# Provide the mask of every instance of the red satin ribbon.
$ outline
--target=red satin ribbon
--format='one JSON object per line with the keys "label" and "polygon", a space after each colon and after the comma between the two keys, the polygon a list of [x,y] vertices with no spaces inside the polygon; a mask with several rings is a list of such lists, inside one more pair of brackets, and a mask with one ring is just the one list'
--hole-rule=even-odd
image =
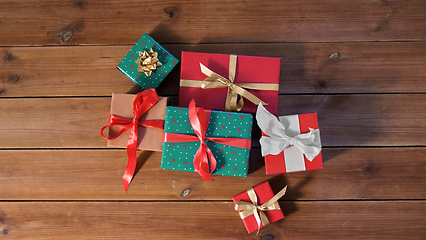
{"label": "red satin ribbon", "polygon": [[165,133],[164,138],[164,142],[189,142],[200,141],[200,146],[197,151],[194,157],[193,163],[195,171],[199,173],[204,181],[212,181],[211,174],[216,169],[217,162],[210,148],[205,144],[205,140],[208,140],[226,145],[242,148],[250,149],[251,145],[251,140],[248,139],[232,138],[205,137],[206,132],[209,122],[210,116],[210,112],[206,111],[202,108],[196,108],[194,99],[189,103],[188,113],[190,122],[196,135],[197,136],[173,133]]}
{"label": "red satin ribbon", "polygon": [[[123,118],[119,116],[111,114],[110,117],[110,125],[104,126],[101,130],[101,135],[104,139],[111,140],[115,139],[127,130],[131,129],[127,146],[128,163],[125,171],[123,177],[123,182],[125,189],[126,194],[136,169],[137,159],[136,151],[138,146],[138,126],[152,127],[162,129],[164,129],[164,120],[150,120],[139,122],[139,118],[149,110],[153,106],[158,102],[159,98],[155,90],[153,89],[149,89],[137,94],[135,99],[133,103],[133,113],[134,117],[132,120]],[[116,136],[109,138],[105,137],[103,133],[104,128],[105,129],[112,126],[119,126],[123,127],[117,134]]]}

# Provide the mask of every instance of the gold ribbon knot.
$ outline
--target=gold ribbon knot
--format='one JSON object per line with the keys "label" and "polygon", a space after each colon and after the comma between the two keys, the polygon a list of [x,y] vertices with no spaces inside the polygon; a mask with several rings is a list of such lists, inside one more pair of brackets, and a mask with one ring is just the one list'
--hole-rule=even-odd
{"label": "gold ribbon knot", "polygon": [[235,202],[235,211],[242,211],[239,214],[241,219],[254,215],[255,218],[258,225],[258,229],[257,233],[259,232],[261,225],[266,226],[270,223],[264,211],[279,210],[280,208],[278,201],[281,197],[285,195],[287,187],[286,185],[284,188],[268,201],[258,206],[257,200],[257,196],[253,188],[246,189],[251,202],[239,201]]}
{"label": "gold ribbon knot", "polygon": [[157,69],[157,67],[163,66],[162,65],[162,64],[158,59],[158,52],[153,51],[152,47],[147,51],[142,51],[144,52],[139,51],[139,56],[137,60],[135,61],[138,66],[137,69],[139,73],[145,73],[146,76],[151,76],[153,75],[153,71]]}
{"label": "gold ribbon knot", "polygon": [[234,83],[236,73],[237,59],[237,55],[230,55],[229,70],[228,79],[218,74],[207,68],[207,67],[200,63],[201,72],[207,76],[202,82],[198,81],[191,80],[181,79],[181,86],[186,87],[201,87],[202,89],[213,88],[220,88],[227,87],[228,89],[227,95],[225,103],[225,111],[239,111],[243,108],[244,104],[243,98],[245,98],[256,105],[260,103],[264,105],[269,105],[245,89],[266,90],[279,91],[279,84],[257,83]]}

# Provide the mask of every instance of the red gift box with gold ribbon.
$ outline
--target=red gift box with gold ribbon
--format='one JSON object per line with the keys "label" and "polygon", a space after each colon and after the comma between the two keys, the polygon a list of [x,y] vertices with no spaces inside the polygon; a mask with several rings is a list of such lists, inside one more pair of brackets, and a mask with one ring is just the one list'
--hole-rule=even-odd
{"label": "red gift box with gold ribbon", "polygon": [[278,199],[282,197],[286,193],[287,186],[275,195],[273,191],[270,186],[269,182],[266,181],[255,186],[233,197],[233,200],[235,204],[235,210],[237,210],[249,234],[269,224],[277,221],[284,218],[284,215],[278,203]]}
{"label": "red gift box with gold ribbon", "polygon": [[238,55],[220,54],[189,52],[182,52],[181,59],[181,75],[179,95],[179,106],[186,107],[193,98],[196,101],[198,106],[208,109],[224,111],[239,111],[249,113],[256,113],[257,103],[261,102],[271,112],[276,114],[278,109],[278,95],[280,74],[281,58],[248,56]]}

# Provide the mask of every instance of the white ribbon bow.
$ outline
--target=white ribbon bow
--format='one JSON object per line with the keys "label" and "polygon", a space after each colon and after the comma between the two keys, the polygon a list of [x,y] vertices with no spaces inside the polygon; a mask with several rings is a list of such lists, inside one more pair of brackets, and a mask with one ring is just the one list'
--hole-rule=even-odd
{"label": "white ribbon bow", "polygon": [[310,132],[303,134],[301,134],[291,137],[285,134],[285,128],[279,120],[272,114],[265,109],[260,102],[257,109],[256,118],[258,125],[263,132],[269,136],[262,136],[260,140],[262,155],[263,156],[270,154],[275,155],[279,154],[286,148],[292,145],[296,146],[299,150],[303,152],[308,160],[311,161],[321,152],[321,144],[319,140],[319,129],[315,129],[309,128]]}

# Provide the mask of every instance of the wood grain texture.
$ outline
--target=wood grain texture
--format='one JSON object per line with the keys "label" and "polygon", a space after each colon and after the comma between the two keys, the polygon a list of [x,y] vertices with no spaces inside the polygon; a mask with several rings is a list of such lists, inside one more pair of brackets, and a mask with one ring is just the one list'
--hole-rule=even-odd
{"label": "wood grain texture", "polygon": [[[274,191],[278,192],[283,186],[288,185],[288,191],[282,200],[340,200],[363,199],[426,199],[426,192],[421,189],[426,189],[426,164],[424,160],[426,148],[355,148],[323,149],[324,168],[320,170],[274,175],[266,175],[260,149],[256,148],[251,151],[249,176],[245,178],[214,176],[214,182],[205,182],[195,173],[164,170],[160,168],[161,153],[143,152],[139,154],[140,169],[133,181],[126,196],[122,182],[122,176],[127,163],[126,150],[0,150],[0,161],[3,165],[0,169],[1,193],[0,200],[146,200],[150,201],[163,200],[182,201],[191,200],[231,200],[233,196],[250,187],[264,181],[269,181]],[[189,195],[181,195],[188,188]]]}
{"label": "wood grain texture", "polygon": [[[317,112],[321,131],[322,146],[426,146],[426,137],[423,133],[424,127],[423,123],[426,113],[426,95],[420,94],[413,95],[409,94],[388,95],[370,94],[363,95],[281,95],[279,99],[279,115],[285,115]],[[99,136],[100,129],[108,123],[110,107],[110,97],[96,97],[94,98],[34,98],[0,99],[0,135],[0,148],[106,148],[106,141]],[[254,140],[260,137],[260,131],[255,128],[253,135]],[[177,97],[171,97],[169,105],[176,105]],[[253,141],[253,146],[258,146],[257,141]]]}
{"label": "wood grain texture", "polygon": [[3,232],[4,239],[123,239],[267,239],[355,239],[412,239],[420,239],[425,236],[426,212],[426,205],[424,201],[408,202],[404,201],[393,202],[300,202],[285,201],[280,203],[286,218],[279,221],[260,230],[259,235],[247,233],[238,215],[234,210],[232,202],[17,202],[0,202],[1,216],[0,228]]}
{"label": "wood grain texture", "polygon": [[[426,93],[426,67],[426,42],[356,42],[354,43],[307,43],[253,44],[167,44],[163,46],[179,59],[182,51],[187,51],[269,56],[282,58],[281,72],[280,93],[284,94],[305,93]],[[122,46],[25,47],[6,47],[0,48],[0,53],[4,59],[0,64],[0,97],[66,96],[110,96],[112,92],[135,92],[139,90],[131,81],[115,68],[132,46]],[[158,90],[160,95],[177,95],[179,90],[180,66],[177,66],[165,80]]]}
{"label": "wood grain texture", "polygon": [[[355,0],[351,1],[277,0],[264,1],[246,0],[215,0],[211,1],[175,0],[144,1],[136,0],[0,0],[0,239],[257,239],[424,239],[426,235],[426,141],[424,121],[426,114],[426,0]],[[161,152],[138,152],[138,171],[126,195],[121,181],[127,162],[126,149],[109,148],[98,132],[108,123],[111,93],[135,93],[141,90],[114,68],[145,31],[179,59],[182,51],[208,52],[260,56],[281,57],[279,115],[317,112],[323,147],[324,168],[320,170],[266,176],[258,141],[261,131],[254,126],[249,175],[245,178],[215,176],[212,182],[203,181],[197,173],[161,170]],[[247,233],[238,215],[233,209],[232,196],[263,181],[269,181],[275,193],[288,184],[288,191],[280,202],[286,218],[261,230],[259,235]],[[177,105],[180,70],[178,65],[157,90],[160,96],[170,96],[170,105]]]}
{"label": "wood grain texture", "polygon": [[369,40],[425,40],[426,29],[425,2],[420,0],[405,1],[401,0],[387,1],[373,0],[340,1],[336,0],[324,1],[298,0],[286,1],[272,0],[267,2],[259,1],[227,1],[223,0],[213,1],[157,1],[143,2],[132,0],[126,1],[112,0],[108,1],[92,0],[60,1],[56,0],[22,1],[2,0],[0,13],[1,19],[0,45],[4,46],[21,45],[96,44],[133,44],[145,31],[161,42],[168,43],[218,43],[241,42],[336,41]]}

